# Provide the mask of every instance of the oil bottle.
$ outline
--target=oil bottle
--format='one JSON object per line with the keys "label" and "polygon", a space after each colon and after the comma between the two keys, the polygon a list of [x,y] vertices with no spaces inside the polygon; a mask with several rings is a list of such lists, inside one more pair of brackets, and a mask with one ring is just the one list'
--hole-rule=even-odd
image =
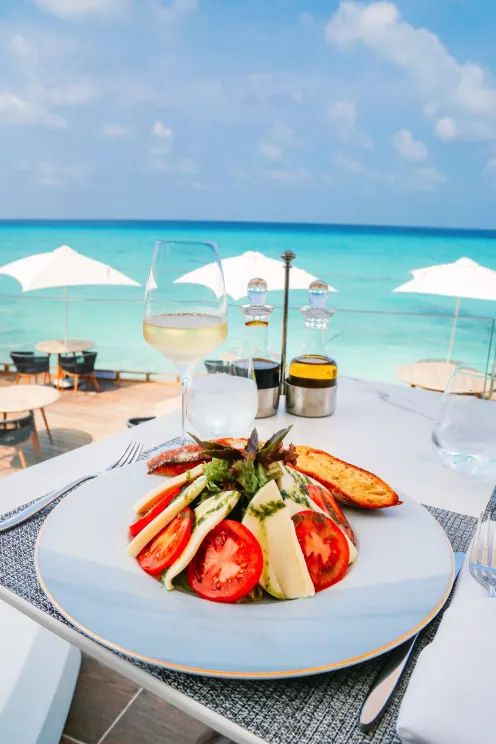
{"label": "oil bottle", "polygon": [[291,360],[288,378],[286,382],[286,411],[292,414],[307,417],[323,417],[332,415],[335,411],[336,405],[338,370],[336,362],[330,355],[327,346],[328,324],[334,312],[326,307],[329,290],[328,285],[319,279],[311,283],[308,288],[309,304],[300,308],[304,319],[306,330],[304,347],[302,353]]}

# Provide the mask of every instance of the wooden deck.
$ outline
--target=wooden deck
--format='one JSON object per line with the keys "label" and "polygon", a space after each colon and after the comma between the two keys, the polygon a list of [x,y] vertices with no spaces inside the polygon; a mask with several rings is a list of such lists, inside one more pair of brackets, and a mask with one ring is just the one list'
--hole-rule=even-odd
{"label": "wooden deck", "polygon": [[[168,399],[172,402],[180,393],[177,385],[170,383],[127,381],[116,382],[100,380],[102,391],[98,393],[83,390],[75,393],[71,390],[61,391],[60,399],[45,410],[54,441],[51,445],[46,433],[39,413],[35,414],[41,443],[42,459],[47,459],[99,439],[126,428],[128,418],[135,416],[154,416],[156,405]],[[17,471],[22,467],[17,455],[13,449],[0,446],[0,477]],[[33,450],[29,440],[23,447],[28,466],[40,461]],[[13,383],[13,376],[1,376],[0,385],[8,385]]]}

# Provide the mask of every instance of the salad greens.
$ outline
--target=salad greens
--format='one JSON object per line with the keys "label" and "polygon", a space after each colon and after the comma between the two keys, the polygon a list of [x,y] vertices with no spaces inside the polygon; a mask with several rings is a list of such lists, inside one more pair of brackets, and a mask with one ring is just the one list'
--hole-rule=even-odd
{"label": "salad greens", "polygon": [[204,474],[207,479],[206,495],[211,495],[220,491],[238,489],[248,502],[269,480],[278,478],[282,472],[278,463],[291,464],[296,464],[296,454],[294,446],[283,447],[283,441],[291,427],[276,432],[266,443],[260,443],[256,428],[253,430],[244,448],[240,449],[219,442],[203,441],[193,435],[190,435],[202,448],[205,455],[212,459],[205,465]]}

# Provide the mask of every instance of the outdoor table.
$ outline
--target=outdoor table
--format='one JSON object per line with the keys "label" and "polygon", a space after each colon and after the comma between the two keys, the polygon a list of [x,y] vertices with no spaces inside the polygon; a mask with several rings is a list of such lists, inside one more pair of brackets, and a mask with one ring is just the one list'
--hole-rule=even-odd
{"label": "outdoor table", "polygon": [[[62,354],[75,353],[89,350],[94,347],[94,342],[89,340],[79,339],[74,339],[60,340],[53,339],[40,342],[35,347],[38,351],[46,353],[50,356],[52,354],[56,354],[59,356]],[[61,387],[66,388],[72,384],[62,379],[59,362],[57,364],[56,387],[60,389]]]}
{"label": "outdoor table", "polygon": [[89,340],[79,339],[75,339],[59,340],[54,339],[40,342],[35,346],[36,350],[49,354],[58,354],[74,353],[88,350],[94,347],[94,342]]}
{"label": "outdoor table", "polygon": [[[369,686],[383,662],[379,658],[346,670],[292,680],[243,681],[202,678],[149,666],[107,649],[61,620],[36,585],[29,553],[23,552],[22,566],[12,562],[12,549],[18,528],[0,536],[0,600],[4,600],[95,658],[186,713],[240,744],[271,742],[275,744],[361,744],[365,741],[375,744],[398,744],[395,723],[399,704],[413,661],[409,666],[393,702],[375,731],[365,736],[357,727],[358,713]],[[308,419],[287,415],[281,410],[277,416],[256,422],[261,437],[266,437],[277,429],[292,423],[291,440],[329,450],[337,456],[376,472],[398,490],[427,505],[447,530],[455,549],[466,549],[475,524],[474,518],[490,499],[492,484],[468,479],[442,465],[431,444],[431,429],[436,418],[441,397],[431,392],[398,386],[345,378],[340,380],[336,415],[329,418]],[[86,473],[104,467],[118,455],[130,440],[139,440],[148,449],[177,435],[180,430],[180,410],[70,452],[0,480],[0,502],[5,513]],[[423,632],[422,645],[433,630]],[[31,529],[33,542],[39,526]]]}
{"label": "outdoor table", "polygon": [[[40,410],[50,442],[53,442],[51,434],[44,409],[58,400],[60,396],[57,390],[50,387],[32,384],[20,385],[4,386],[0,387],[0,412],[5,415],[18,412]],[[39,456],[41,453],[39,439],[37,430],[35,425],[33,435],[33,448]]]}
{"label": "outdoor table", "polygon": [[[413,387],[417,387],[433,391],[444,392],[448,384],[450,377],[457,365],[456,363],[433,359],[431,360],[421,360],[410,365],[403,366],[397,369],[396,375],[399,379]],[[484,383],[483,377],[480,381],[478,387],[470,375],[465,377],[461,373],[457,379],[457,385],[451,392],[459,394],[463,394],[482,395]],[[466,367],[467,372],[478,372],[476,370]]]}

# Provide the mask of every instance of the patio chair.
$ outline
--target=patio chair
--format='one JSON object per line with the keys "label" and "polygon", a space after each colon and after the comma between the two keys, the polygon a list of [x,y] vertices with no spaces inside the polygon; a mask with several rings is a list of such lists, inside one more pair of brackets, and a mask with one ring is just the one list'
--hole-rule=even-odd
{"label": "patio chair", "polygon": [[14,351],[9,354],[16,369],[16,376],[15,383],[21,382],[23,377],[28,377],[30,382],[34,380],[36,384],[38,380],[38,375],[43,375],[45,384],[51,382],[51,378],[49,368],[49,355],[37,355],[33,352],[21,351]]}
{"label": "patio chair", "polygon": [[74,378],[74,392],[78,392],[79,380],[84,379],[90,381],[97,392],[101,391],[94,370],[97,354],[97,352],[84,351],[73,355],[59,355],[59,361],[58,378],[57,382],[59,388],[61,380],[65,375]]}
{"label": "patio chair", "polygon": [[35,430],[34,415],[32,411],[28,414],[17,418],[0,420],[0,446],[10,447],[15,448],[20,460],[22,468],[26,468],[26,460],[21,445],[27,441],[33,434]]}

